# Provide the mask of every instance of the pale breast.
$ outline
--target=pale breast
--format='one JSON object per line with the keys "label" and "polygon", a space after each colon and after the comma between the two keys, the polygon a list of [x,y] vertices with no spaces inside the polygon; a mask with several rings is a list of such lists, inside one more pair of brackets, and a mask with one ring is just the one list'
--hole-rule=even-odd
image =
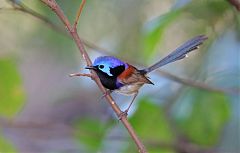
{"label": "pale breast", "polygon": [[122,94],[128,95],[132,95],[137,93],[140,87],[141,88],[142,87],[144,83],[132,83],[134,84],[125,85],[116,90],[113,91],[115,91]]}

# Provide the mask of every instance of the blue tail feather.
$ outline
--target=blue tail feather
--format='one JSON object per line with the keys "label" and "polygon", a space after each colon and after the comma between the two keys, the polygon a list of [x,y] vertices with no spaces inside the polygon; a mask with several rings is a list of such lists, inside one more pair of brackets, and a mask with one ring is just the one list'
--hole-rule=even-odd
{"label": "blue tail feather", "polygon": [[180,60],[186,57],[188,53],[194,50],[198,49],[199,45],[201,45],[207,38],[207,36],[203,35],[199,35],[189,40],[175,50],[167,56],[158,62],[151,66],[145,69],[139,71],[144,74],[145,74],[150,72],[154,70],[167,64],[175,61]]}

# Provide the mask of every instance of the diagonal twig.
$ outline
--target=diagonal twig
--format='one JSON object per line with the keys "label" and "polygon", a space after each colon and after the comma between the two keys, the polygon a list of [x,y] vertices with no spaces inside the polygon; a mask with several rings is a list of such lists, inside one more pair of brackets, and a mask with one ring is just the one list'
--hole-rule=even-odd
{"label": "diagonal twig", "polygon": [[65,29],[55,24],[50,20],[41,14],[30,8],[23,3],[21,1],[17,2],[14,0],[8,0],[6,1],[11,2],[13,8],[0,8],[0,10],[4,11],[5,10],[12,11],[10,10],[15,11],[17,11],[25,13],[34,17],[40,20],[45,23],[52,29],[64,35],[65,36],[69,37],[70,36],[65,30]]}
{"label": "diagonal twig", "polygon": [[86,2],[86,0],[82,0],[79,8],[77,13],[73,27],[75,29],[77,29],[77,25],[79,21],[80,16],[82,12],[84,6]]}
{"label": "diagonal twig", "polygon": [[[54,11],[54,12],[64,24],[66,27],[71,36],[74,40],[83,58],[87,65],[87,66],[91,66],[93,64],[92,63],[88,55],[80,38],[78,34],[76,29],[72,27],[68,19],[64,14],[62,10],[55,0],[40,0],[44,3]],[[141,141],[138,137],[130,124],[127,119],[127,118],[126,114],[125,116],[121,116],[120,120],[128,131],[130,135],[134,141],[140,153],[147,153],[145,147]],[[119,116],[123,113],[122,112],[111,96],[108,93],[105,97],[107,101],[110,105],[116,114],[118,116]],[[95,81],[99,88],[103,93],[106,93],[107,92],[105,88],[104,88],[95,72],[92,70],[91,69],[91,74],[95,77],[91,78]]]}

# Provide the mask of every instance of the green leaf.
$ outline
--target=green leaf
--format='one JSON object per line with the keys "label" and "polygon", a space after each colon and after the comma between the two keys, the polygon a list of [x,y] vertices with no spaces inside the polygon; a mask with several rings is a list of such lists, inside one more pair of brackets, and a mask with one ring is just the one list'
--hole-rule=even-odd
{"label": "green leaf", "polygon": [[22,85],[21,79],[15,63],[10,59],[0,59],[0,107],[0,115],[3,116],[3,115],[8,116],[12,116],[21,109],[24,103],[25,98],[24,91]]}
{"label": "green leaf", "polygon": [[230,115],[230,111],[229,102],[226,96],[222,94],[218,93],[212,93],[202,90],[192,89],[189,91],[187,91],[187,95],[184,95],[184,98],[181,98],[180,105],[176,105],[175,115],[176,119],[180,126],[183,132],[193,141],[201,145],[210,146],[214,144],[219,140],[221,132],[224,126],[228,120]]}
{"label": "green leaf", "polygon": [[[136,113],[129,119],[132,124],[132,125],[136,132],[143,141],[147,143],[148,142],[160,143],[162,142],[166,143],[170,143],[174,141],[174,136],[168,123],[166,119],[166,117],[162,109],[159,105],[154,104],[147,98],[143,98],[145,99],[140,100],[140,104],[138,109]],[[166,152],[170,153],[174,151],[167,149],[163,149],[159,147],[152,147],[150,146],[146,148],[148,148],[149,152],[153,152],[154,153],[156,152],[161,153]]]}
{"label": "green leaf", "polygon": [[207,22],[211,22],[209,23],[215,22],[220,19],[221,21],[224,16],[226,12],[227,11],[231,9],[233,9],[232,8],[229,3],[225,0],[213,0],[209,1],[193,1],[187,5],[185,9],[183,10],[187,13],[188,12],[197,19],[202,19],[206,21]]}
{"label": "green leaf", "polygon": [[100,150],[101,145],[109,126],[112,124],[110,123],[104,124],[97,120],[88,119],[84,119],[84,120],[79,121],[74,124],[75,131],[75,136],[77,140],[80,144],[84,144],[87,148],[88,152],[96,152],[99,148]]}
{"label": "green leaf", "polygon": [[147,23],[143,30],[144,32],[144,37],[143,35],[144,41],[143,39],[144,45],[144,58],[150,58],[155,53],[156,49],[156,48],[161,40],[165,30],[181,13],[180,14],[180,10],[175,10],[167,13],[150,22]]}
{"label": "green leaf", "polygon": [[8,140],[4,138],[2,133],[1,132],[0,130],[0,152],[7,153],[13,153],[17,152],[16,148],[14,148],[14,147]]}

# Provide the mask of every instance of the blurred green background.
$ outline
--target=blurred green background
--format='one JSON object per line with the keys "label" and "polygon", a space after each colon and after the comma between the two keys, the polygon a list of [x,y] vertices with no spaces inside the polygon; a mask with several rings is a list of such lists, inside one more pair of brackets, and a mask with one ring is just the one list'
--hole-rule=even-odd
{"label": "blurred green background", "polygon": [[[92,59],[102,55],[113,55],[126,61],[138,67],[146,66],[152,64],[187,40],[199,34],[206,34],[209,38],[199,50],[191,53],[187,59],[163,67],[160,72],[154,72],[149,75],[155,86],[145,85],[141,90],[129,114],[129,120],[150,153],[237,153],[240,149],[240,106],[239,102],[240,74],[239,58],[240,46],[240,15],[236,8],[226,0],[101,0],[87,0],[78,28],[80,37],[94,44],[87,47],[87,51]],[[94,82],[87,78],[71,78],[67,75],[74,72],[84,72],[85,63],[74,43],[65,32],[65,28],[53,12],[39,1],[25,0],[0,0],[0,152],[46,153],[59,152],[106,153],[134,153],[138,151],[130,138],[126,130],[117,119],[110,107],[104,100],[98,102],[101,94]],[[81,1],[57,0],[72,23],[79,5]],[[123,110],[128,106],[131,98],[113,93],[114,98]],[[186,79],[184,84],[166,74]],[[196,86],[192,81],[199,82]],[[95,45],[101,48],[93,47]]]}

